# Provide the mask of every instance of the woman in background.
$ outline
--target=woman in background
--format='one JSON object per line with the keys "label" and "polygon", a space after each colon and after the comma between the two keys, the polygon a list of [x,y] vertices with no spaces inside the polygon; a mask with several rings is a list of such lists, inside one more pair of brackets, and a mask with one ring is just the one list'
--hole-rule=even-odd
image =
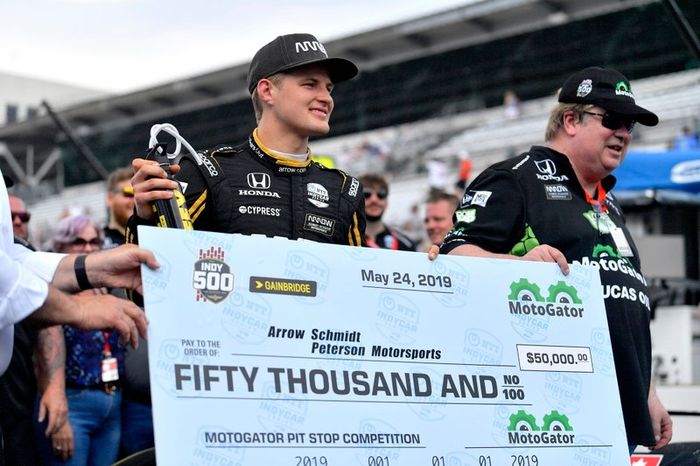
{"label": "woman in background", "polygon": [[[119,451],[121,423],[121,394],[119,381],[123,374],[124,349],[118,342],[118,333],[107,329],[100,331],[81,331],[69,326],[63,326],[63,334],[65,341],[65,389],[68,405],[68,419],[58,431],[50,437],[52,454],[48,454],[51,465],[92,466],[108,465],[116,461]],[[95,222],[85,215],[75,215],[60,220],[53,238],[53,248],[55,252],[74,254],[88,254],[102,248],[102,232]],[[83,290],[83,293],[107,294],[107,289]],[[58,341],[48,347],[60,345],[61,332],[56,332]]]}

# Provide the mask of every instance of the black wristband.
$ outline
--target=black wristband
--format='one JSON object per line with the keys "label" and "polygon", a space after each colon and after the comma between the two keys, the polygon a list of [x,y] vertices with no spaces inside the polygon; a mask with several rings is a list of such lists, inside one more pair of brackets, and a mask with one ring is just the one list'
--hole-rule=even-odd
{"label": "black wristband", "polygon": [[76,257],[74,265],[74,269],[78,285],[81,290],[85,290],[94,288],[90,282],[88,278],[85,266],[86,255],[80,255]]}

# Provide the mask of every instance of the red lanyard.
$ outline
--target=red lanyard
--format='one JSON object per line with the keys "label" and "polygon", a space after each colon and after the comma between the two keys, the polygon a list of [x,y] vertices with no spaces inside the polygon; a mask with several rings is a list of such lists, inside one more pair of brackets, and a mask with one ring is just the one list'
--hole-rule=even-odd
{"label": "red lanyard", "polygon": [[584,191],[585,193],[587,203],[593,206],[594,210],[597,212],[608,212],[607,206],[605,200],[607,193],[602,186],[600,181],[597,186],[597,198],[593,199],[587,191]]}
{"label": "red lanyard", "polygon": [[109,332],[105,331],[103,331],[104,349],[104,356],[106,357],[110,357],[112,356],[110,343],[109,342]]}

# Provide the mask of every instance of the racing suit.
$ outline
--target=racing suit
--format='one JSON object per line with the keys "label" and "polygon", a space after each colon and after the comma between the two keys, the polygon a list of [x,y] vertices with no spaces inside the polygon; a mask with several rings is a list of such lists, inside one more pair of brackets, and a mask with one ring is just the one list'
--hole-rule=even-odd
{"label": "racing suit", "polygon": [[[365,244],[365,220],[363,194],[360,181],[339,170],[328,168],[308,158],[302,162],[279,157],[264,147],[254,132],[245,143],[235,147],[223,146],[200,153],[203,163],[199,166],[190,154],[180,160],[181,170],[175,178],[181,183],[194,229],[226,233],[259,234],[297,239],[301,238],[319,242],[360,246]],[[149,223],[134,215],[130,218],[127,230],[127,242],[137,242],[135,225]]]}

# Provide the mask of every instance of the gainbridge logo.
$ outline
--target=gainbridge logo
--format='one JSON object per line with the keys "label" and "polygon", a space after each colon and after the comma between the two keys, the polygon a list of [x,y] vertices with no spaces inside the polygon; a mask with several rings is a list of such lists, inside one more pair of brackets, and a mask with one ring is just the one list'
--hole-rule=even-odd
{"label": "gainbridge logo", "polygon": [[508,441],[511,445],[531,446],[536,445],[570,445],[574,443],[575,436],[574,431],[567,416],[554,410],[543,416],[540,425],[534,415],[523,410],[517,412],[510,415],[509,420],[509,424],[507,429]]}
{"label": "gainbridge logo", "polygon": [[511,283],[508,297],[510,313],[515,314],[556,317],[566,317],[579,318],[583,317],[584,308],[577,292],[576,288],[563,281],[559,281],[547,287],[547,294],[546,298],[541,290],[540,286],[522,277],[519,281]]}

